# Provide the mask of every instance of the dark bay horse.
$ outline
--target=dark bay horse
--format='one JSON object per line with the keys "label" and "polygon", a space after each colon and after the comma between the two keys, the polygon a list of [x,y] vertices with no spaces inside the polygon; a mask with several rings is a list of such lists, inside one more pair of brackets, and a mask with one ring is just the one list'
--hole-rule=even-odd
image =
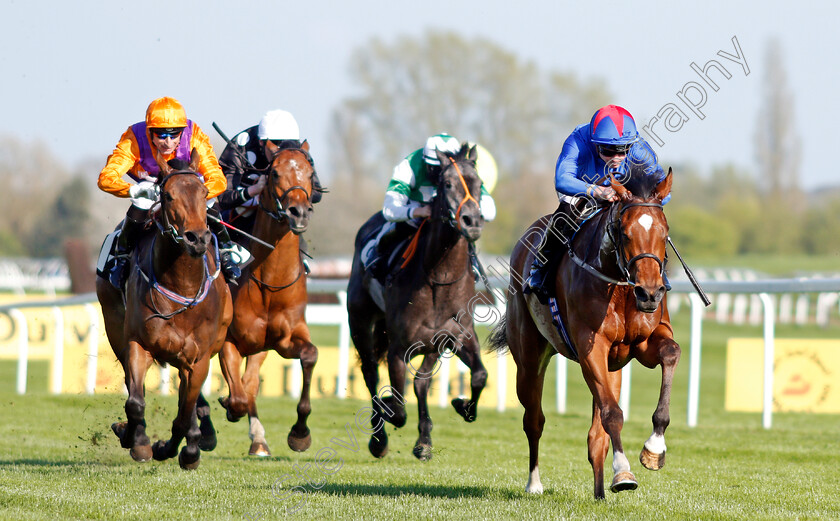
{"label": "dark bay horse", "polygon": [[[358,232],[348,291],[348,307],[350,331],[361,362],[362,373],[373,400],[372,435],[368,448],[374,457],[385,457],[389,448],[383,420],[401,428],[407,422],[403,399],[406,380],[406,366],[414,356],[423,356],[419,369],[411,365],[419,416],[419,436],[412,453],[423,462],[432,458],[431,421],[427,400],[428,391],[441,356],[451,356],[446,350],[456,354],[471,370],[471,399],[455,398],[451,404],[467,422],[475,421],[477,401],[486,382],[487,373],[480,359],[480,349],[473,325],[475,286],[469,255],[469,243],[478,239],[484,223],[479,204],[481,181],[475,170],[475,149],[464,145],[454,157],[437,152],[442,169],[438,180],[431,179],[437,186],[432,215],[419,229],[415,257],[388,278],[383,289],[363,268],[361,257],[364,239],[385,222],[381,212],[374,215]],[[393,394],[384,398],[378,395],[378,364],[386,358]],[[384,309],[375,303],[384,302]]]}
{"label": "dark bay horse", "polygon": [[557,308],[568,333],[565,337],[553,323],[549,307],[540,304],[534,295],[524,295],[521,288],[536,249],[528,240],[546,230],[547,217],[537,221],[516,245],[511,258],[511,277],[506,315],[490,336],[491,348],[501,352],[508,345],[517,367],[517,394],[525,409],[523,425],[528,441],[530,454],[528,492],[543,493],[538,464],[539,442],[545,421],[541,403],[545,371],[551,357],[558,353],[579,363],[585,380],[593,396],[592,421],[588,436],[588,457],[594,473],[594,494],[597,499],[604,499],[604,463],[611,441],[613,449],[613,479],[610,489],[615,492],[637,488],[637,483],[624,452],[620,434],[623,424],[623,413],[618,404],[621,380],[621,368],[634,358],[647,368],[662,367],[662,379],[659,400],[653,416],[653,431],[641,452],[640,461],[647,469],[658,470],[664,465],[665,449],[664,432],[670,421],[669,410],[672,377],[680,356],[680,349],[674,338],[666,303],[663,275],[668,227],[661,201],[671,192],[672,174],[670,170],[661,182],[640,172],[633,172],[626,186],[611,180],[620,200],[590,217],[575,234],[570,253],[560,263],[554,280]]}
{"label": "dark bay horse", "polygon": [[[97,277],[96,290],[102,309],[108,339],[125,372],[125,381],[129,396],[125,405],[127,421],[111,425],[123,448],[130,448],[130,454],[136,461],[162,460],[176,456],[182,438],[188,443],[180,452],[179,463],[182,468],[195,469],[199,466],[200,450],[211,450],[215,445],[215,432],[209,420],[209,406],[199,392],[208,374],[211,357],[219,351],[232,314],[229,290],[219,272],[218,252],[206,223],[206,198],[208,191],[197,173],[198,156],[194,151],[188,169],[160,163],[160,208],[155,219],[157,230],[141,239],[129,264],[130,274],[126,283],[124,296],[105,279]],[[167,441],[160,440],[152,446],[146,433],[144,387],[145,373],[154,361],[169,364],[177,369],[180,378],[178,414],[172,425],[172,438]]]}
{"label": "dark bay horse", "polygon": [[[234,315],[220,355],[221,368],[229,389],[229,397],[218,399],[227,412],[228,421],[237,421],[247,414],[249,418],[250,455],[269,456],[270,452],[254,401],[259,388],[259,369],[271,348],[285,359],[300,359],[303,376],[302,390],[297,409],[298,419],[290,431],[286,442],[293,451],[305,451],[311,444],[311,437],[306,422],[311,411],[310,388],[313,370],[318,356],[317,348],[311,341],[304,315],[307,301],[306,273],[301,257],[299,235],[306,230],[313,210],[311,198],[314,169],[306,140],[299,148],[279,148],[270,141],[266,141],[266,156],[271,158],[266,184],[259,196],[260,209],[254,223],[253,236],[273,245],[271,249],[252,240],[250,250],[255,260],[244,269],[239,287],[232,288]],[[246,367],[240,378],[242,357],[247,357]]]}

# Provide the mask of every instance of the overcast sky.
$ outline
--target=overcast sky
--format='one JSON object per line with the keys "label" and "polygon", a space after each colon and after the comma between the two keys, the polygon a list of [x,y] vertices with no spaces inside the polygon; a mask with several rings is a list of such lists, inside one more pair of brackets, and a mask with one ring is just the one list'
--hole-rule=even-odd
{"label": "overcast sky", "polygon": [[[641,128],[671,102],[690,117],[677,132],[667,131],[660,120],[650,128],[664,144],[657,148],[663,165],[692,162],[705,172],[714,165],[729,162],[754,170],[754,133],[760,110],[766,44],[773,36],[780,40],[793,96],[797,130],[803,143],[801,178],[806,189],[840,182],[833,169],[823,169],[819,149],[838,139],[838,49],[837,5],[826,2],[809,7],[789,2],[592,2],[465,0],[403,2],[395,0],[299,1],[197,1],[87,2],[0,0],[0,135],[13,135],[27,142],[42,140],[70,166],[95,157],[103,163],[127,125],[142,119],[149,101],[164,94],[181,100],[189,116],[213,136],[212,121],[216,121],[229,135],[256,123],[264,111],[281,107],[294,113],[315,157],[326,157],[330,111],[352,92],[347,70],[350,51],[376,37],[390,42],[400,35],[421,36],[427,29],[450,30],[467,37],[482,36],[544,69],[572,72],[583,78],[604,77],[615,100],[633,113]],[[677,95],[690,81],[703,88],[706,96],[702,120]],[[714,58],[732,75],[729,79],[714,70],[709,75],[719,88],[716,93],[690,66],[693,61],[701,68]],[[719,51],[738,56],[732,38],[736,37],[744,64],[720,56]],[[557,153],[571,128],[557,128]],[[696,102],[703,94],[691,85],[686,95]],[[549,180],[556,157],[543,158]]]}

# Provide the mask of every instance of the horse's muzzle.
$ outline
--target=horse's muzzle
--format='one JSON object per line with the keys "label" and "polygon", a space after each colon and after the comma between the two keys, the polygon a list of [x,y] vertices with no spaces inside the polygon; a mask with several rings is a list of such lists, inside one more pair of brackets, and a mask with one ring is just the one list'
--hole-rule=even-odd
{"label": "horse's muzzle", "polygon": [[645,313],[654,313],[666,292],[666,287],[662,285],[652,292],[642,286],[638,285],[634,287],[634,293],[636,300],[636,305],[638,310]]}
{"label": "horse's muzzle", "polygon": [[182,236],[186,251],[191,257],[200,257],[205,254],[209,245],[212,240],[212,235],[209,229],[207,228],[201,230],[190,230],[183,233]]}
{"label": "horse's muzzle", "polygon": [[286,216],[290,229],[294,234],[299,235],[307,230],[310,218],[313,212],[313,208],[311,206],[297,205],[287,207]]}

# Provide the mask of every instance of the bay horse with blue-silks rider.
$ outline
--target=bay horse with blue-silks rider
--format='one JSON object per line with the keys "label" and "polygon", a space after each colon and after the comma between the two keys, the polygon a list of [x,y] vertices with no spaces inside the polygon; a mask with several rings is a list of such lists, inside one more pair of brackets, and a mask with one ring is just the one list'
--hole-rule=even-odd
{"label": "bay horse with blue-silks rider", "polygon": [[523,282],[537,250],[531,241],[547,231],[548,216],[536,221],[514,248],[511,258],[511,275],[506,314],[489,339],[492,349],[502,352],[508,345],[517,367],[517,395],[525,409],[523,425],[528,440],[530,456],[527,492],[543,493],[538,461],[539,443],[545,421],[541,405],[544,377],[550,358],[557,353],[580,364],[583,376],[593,396],[591,425],[588,436],[588,457],[594,473],[594,494],[597,499],[604,499],[604,463],[611,441],[613,449],[613,478],[610,488],[613,492],[636,489],[637,482],[624,451],[620,434],[623,424],[623,413],[618,404],[621,381],[620,369],[634,358],[647,368],[662,367],[662,381],[658,403],[653,415],[653,432],[644,445],[639,461],[648,469],[659,470],[664,464],[666,446],[664,432],[670,421],[669,408],[673,375],[680,356],[680,349],[674,338],[666,303],[664,268],[668,227],[662,205],[672,186],[672,171],[661,182],[634,167],[625,186],[611,178],[611,184],[620,200],[591,213],[572,239],[568,254],[561,259],[552,286],[556,298],[547,306],[540,303],[535,295],[523,293]]}
{"label": "bay horse with blue-silks rider", "polygon": [[[475,169],[475,148],[464,144],[455,155],[435,151],[441,166],[437,179],[429,178],[436,188],[431,217],[424,220],[404,254],[401,266],[387,277],[383,287],[364,267],[361,256],[367,238],[372,236],[386,223],[382,212],[378,212],[365,223],[357,234],[347,302],[351,335],[360,360],[365,383],[372,397],[372,435],[368,447],[373,456],[381,458],[388,453],[388,439],[384,426],[385,420],[398,427],[404,426],[407,419],[403,397],[409,364],[418,406],[418,438],[412,453],[423,462],[432,458],[431,421],[428,404],[428,393],[432,378],[440,367],[440,357],[457,355],[471,370],[471,395],[469,399],[461,397],[452,400],[453,408],[469,423],[476,419],[478,399],[486,383],[487,372],[480,358],[480,348],[473,325],[473,313],[477,298],[470,254],[470,245],[480,237],[484,223],[478,198],[482,183]],[[378,365],[386,359],[392,393],[385,397],[379,388]],[[423,360],[419,367],[413,366],[411,359],[420,356]]]}
{"label": "bay horse with blue-silks rider", "polygon": [[[223,374],[229,389],[229,396],[219,399],[230,421],[237,421],[247,414],[249,418],[250,455],[269,456],[270,452],[265,436],[265,430],[259,419],[255,401],[260,381],[259,369],[271,348],[284,358],[300,360],[302,372],[302,387],[297,410],[298,417],[287,437],[288,446],[295,451],[305,451],[311,444],[311,435],[306,423],[311,410],[310,387],[318,352],[311,340],[305,317],[307,298],[307,277],[300,250],[300,234],[306,230],[313,211],[312,202],[314,163],[309,153],[309,144],[305,141],[298,147],[279,147],[269,139],[265,141],[265,154],[270,160],[266,171],[267,181],[259,195],[259,211],[256,216],[252,234],[260,242],[252,240],[249,247],[254,259],[244,270],[238,287],[232,288],[234,307],[233,319],[219,357]],[[247,357],[245,370],[241,373],[242,357]]]}
{"label": "bay horse with blue-silks rider", "polygon": [[[128,266],[130,271],[123,294],[104,278],[96,278],[96,292],[101,304],[107,337],[124,370],[128,397],[125,406],[127,421],[113,424],[112,429],[136,461],[162,460],[176,456],[181,441],[186,438],[186,446],[180,451],[179,463],[182,468],[195,469],[199,464],[201,450],[212,450],[216,444],[215,432],[209,418],[209,405],[199,393],[209,371],[211,357],[220,350],[232,313],[229,289],[220,273],[219,252],[206,221],[206,198],[208,191],[197,172],[198,154],[193,150],[189,167],[184,161],[173,160],[167,165],[155,154],[160,170],[160,198],[154,218],[155,230],[140,239]],[[159,440],[152,446],[146,433],[144,387],[145,373],[154,361],[169,364],[177,369],[180,378],[178,414],[172,425],[172,437],[168,440]]]}

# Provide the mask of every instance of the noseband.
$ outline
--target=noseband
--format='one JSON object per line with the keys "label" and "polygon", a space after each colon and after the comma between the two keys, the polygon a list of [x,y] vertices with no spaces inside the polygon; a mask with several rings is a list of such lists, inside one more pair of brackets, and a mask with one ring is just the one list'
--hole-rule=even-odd
{"label": "noseband", "polygon": [[636,285],[635,281],[632,279],[629,271],[632,265],[639,260],[645,258],[652,258],[659,264],[660,276],[664,276],[665,262],[653,253],[642,253],[635,256],[628,260],[625,260],[625,252],[624,235],[621,231],[621,216],[629,209],[633,207],[650,207],[662,209],[662,203],[631,203],[621,207],[607,229],[608,234],[615,245],[616,258],[618,266],[627,281],[631,285]]}

